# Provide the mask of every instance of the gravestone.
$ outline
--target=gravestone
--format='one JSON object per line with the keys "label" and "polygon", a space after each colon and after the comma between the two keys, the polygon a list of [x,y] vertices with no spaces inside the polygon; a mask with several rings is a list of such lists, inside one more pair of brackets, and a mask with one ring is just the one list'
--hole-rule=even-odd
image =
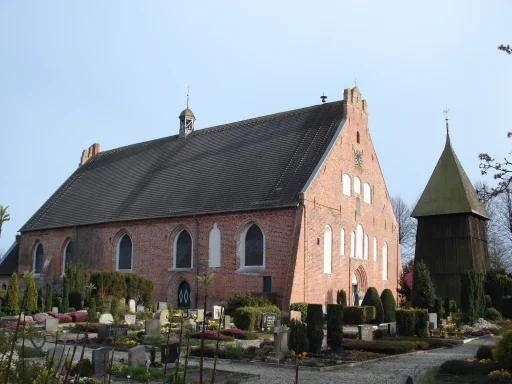
{"label": "gravestone", "polygon": [[115,324],[100,324],[98,328],[97,337],[99,342],[103,342],[108,338],[114,338],[118,339],[120,338],[127,337],[128,329],[128,324],[120,324],[116,326]]}
{"label": "gravestone", "polygon": [[59,313],[58,307],[52,307],[52,312],[57,313]]}
{"label": "gravestone", "polygon": [[220,319],[222,310],[222,308],[223,307],[214,305],[213,308],[213,319]]}
{"label": "gravestone", "polygon": [[[5,316],[0,319],[0,327],[3,328],[15,331],[18,323],[18,317],[16,316]],[[21,328],[21,323],[20,326]]]}
{"label": "gravestone", "polygon": [[145,312],[145,307],[142,305],[137,305],[136,307],[136,311],[139,312]]}
{"label": "gravestone", "polygon": [[194,316],[196,316],[195,318],[202,320],[203,320],[204,316],[204,309],[193,309],[189,310],[189,316],[190,318],[194,318]]}
{"label": "gravestone", "polygon": [[135,324],[136,322],[136,315],[125,315],[124,318],[126,323],[129,324]]}
{"label": "gravestone", "polygon": [[437,329],[437,323],[438,325],[437,317],[437,313],[428,313],[429,329],[430,330]]}
{"label": "gravestone", "polygon": [[162,326],[159,320],[148,320],[145,324],[145,334],[143,338],[145,342],[154,342],[159,340],[161,336],[161,330]]}
{"label": "gravestone", "polygon": [[446,319],[441,319],[441,328],[444,329],[445,329],[448,323]]}
{"label": "gravestone", "polygon": [[273,327],[274,339],[274,350],[270,354],[275,358],[281,360],[289,350],[288,347],[288,332],[283,331],[279,321],[277,326]]}
{"label": "gravestone", "polygon": [[63,354],[64,356],[64,347],[62,346],[57,346],[54,348],[50,348],[48,351],[47,358],[51,360],[53,356],[52,368],[55,368],[59,366],[59,362],[62,366],[64,362]]}
{"label": "gravestone", "polygon": [[194,332],[196,329],[196,324],[194,319],[186,319],[184,323],[184,330],[187,330],[187,332]]}
{"label": "gravestone", "polygon": [[155,314],[155,319],[159,321],[160,321],[161,325],[165,325],[169,323],[169,311],[167,310],[162,310],[162,311]]}
{"label": "gravestone", "polygon": [[99,319],[99,323],[102,324],[110,324],[114,322],[113,316],[109,313],[104,313],[100,315]]}
{"label": "gravestone", "polygon": [[167,344],[162,344],[161,347],[161,354],[162,364],[174,363],[178,357],[178,351],[179,343],[170,343],[167,349]]}
{"label": "gravestone", "polygon": [[158,309],[161,310],[168,310],[168,306],[167,302],[159,302],[158,305]]}
{"label": "gravestone", "polygon": [[93,349],[92,352],[92,370],[95,375],[103,375],[108,370],[109,360],[109,356],[110,348],[101,347],[103,348]]}
{"label": "gravestone", "polygon": [[133,367],[144,367],[146,364],[146,359],[145,347],[141,345],[129,349],[128,354],[128,366]]}
{"label": "gravestone", "polygon": [[59,319],[53,318],[54,317],[49,317],[45,319],[45,330],[48,331],[55,331],[59,329]]}
{"label": "gravestone", "polygon": [[229,315],[225,315],[223,321],[224,319],[224,323],[223,325],[224,329],[229,329],[231,326],[231,317]]}
{"label": "gravestone", "polygon": [[390,322],[392,323],[388,323],[388,336],[390,336],[395,337],[397,334],[397,329],[396,322]]}
{"label": "gravestone", "polygon": [[262,313],[261,322],[261,328],[270,328],[274,327],[275,323],[277,319],[277,314],[275,313],[265,312],[267,313]]}
{"label": "gravestone", "polygon": [[365,324],[366,325],[359,325],[358,327],[359,339],[365,341],[372,341],[373,339],[373,327],[374,326]]}
{"label": "gravestone", "polygon": [[[203,329],[203,321],[198,321],[200,322],[196,322],[196,331],[202,331]],[[208,328],[208,320],[205,324],[205,332]]]}
{"label": "gravestone", "polygon": [[131,299],[129,301],[129,312],[134,313],[136,310],[136,304],[135,300]]}

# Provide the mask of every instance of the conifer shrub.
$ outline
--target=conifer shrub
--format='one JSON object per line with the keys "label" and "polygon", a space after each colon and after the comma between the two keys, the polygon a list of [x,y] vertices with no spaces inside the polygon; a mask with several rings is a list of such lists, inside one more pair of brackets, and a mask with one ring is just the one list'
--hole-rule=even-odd
{"label": "conifer shrub", "polygon": [[290,332],[288,345],[289,349],[294,351],[298,354],[309,351],[309,342],[307,332],[307,328],[306,323],[293,319],[292,319],[290,323]]}
{"label": "conifer shrub", "polygon": [[428,310],[426,309],[413,309],[415,312],[415,334],[419,337],[428,337],[429,335],[428,322]]}
{"label": "conifer shrub", "polygon": [[492,308],[492,300],[490,295],[486,295],[484,296],[485,298],[485,307],[486,309],[491,308]]}
{"label": "conifer shrub", "polygon": [[384,317],[383,322],[387,323],[396,321],[396,317],[395,313],[396,309],[396,302],[394,298],[393,294],[390,289],[384,289],[380,296],[383,308],[384,313]]}
{"label": "conifer shrub", "polygon": [[321,349],[324,334],[323,331],[323,312],[321,304],[308,304],[308,310],[306,324],[307,322],[307,332],[309,343],[310,351],[314,353],[318,353]]}
{"label": "conifer shrub", "polygon": [[374,287],[369,287],[365,295],[361,305],[364,306],[371,306],[375,307],[376,311],[376,315],[374,319],[370,320],[369,323],[374,324],[379,324],[383,322],[384,318],[384,311],[381,299],[376,288]]}
{"label": "conifer shrub", "polygon": [[307,311],[308,303],[302,302],[297,302],[299,303],[294,303],[290,304],[290,310],[299,311],[301,312],[301,320],[304,321],[306,320],[307,316]]}
{"label": "conifer shrub", "polygon": [[45,305],[44,312],[50,312],[52,309],[52,284],[51,282],[47,282],[46,288],[45,301]]}
{"label": "conifer shrub", "polygon": [[502,337],[498,341],[492,352],[495,361],[497,361],[504,370],[512,371],[512,331],[508,331],[503,333]]}
{"label": "conifer shrub", "polygon": [[446,316],[449,316],[451,311],[450,304],[450,300],[449,298],[445,298],[444,301],[444,312]]}
{"label": "conifer shrub", "polygon": [[327,343],[331,349],[337,348],[341,348],[343,336],[343,304],[327,304]]}
{"label": "conifer shrub", "polygon": [[111,314],[113,318],[116,323],[119,321],[118,302],[118,300],[114,298],[115,299],[112,299],[110,310],[110,314]]}
{"label": "conifer shrub", "polygon": [[63,277],[63,286],[62,303],[60,307],[60,312],[65,313],[69,312],[69,281],[67,277]]}
{"label": "conifer shrub", "polygon": [[477,360],[488,359],[493,359],[492,352],[492,346],[488,345],[480,345],[478,349],[475,356]]}
{"label": "conifer shrub", "polygon": [[504,318],[512,318],[512,296],[505,296],[501,298],[501,313]]}
{"label": "conifer shrub", "polygon": [[466,293],[462,295],[461,306],[462,311],[464,314],[464,322],[470,325],[474,324],[478,318],[483,318],[485,309],[485,302],[483,284],[483,276],[473,271],[467,270],[462,276],[461,285],[462,283],[462,292]]}
{"label": "conifer shrub", "polygon": [[228,300],[225,309],[225,314],[233,316],[237,308],[248,307],[263,307],[273,305],[270,301],[264,298],[257,297],[248,292],[242,294],[238,293],[236,294]]}
{"label": "conifer shrub", "polygon": [[438,319],[438,323],[445,316],[444,307],[444,302],[442,298],[440,297],[436,297],[434,309],[437,314]]}
{"label": "conifer shrub", "polygon": [[40,313],[44,312],[43,295],[43,290],[41,286],[38,290],[37,301],[37,309],[38,313]]}
{"label": "conifer shrub", "polygon": [[432,283],[429,270],[426,264],[422,261],[414,262],[413,290],[413,294],[412,303],[413,307],[418,308],[423,308],[428,309],[433,308],[435,300],[435,294],[434,287]]}
{"label": "conifer shrub", "polygon": [[502,317],[499,311],[494,308],[487,308],[484,313],[484,319],[487,320],[492,320],[497,321],[502,320]]}
{"label": "conifer shrub", "polygon": [[37,295],[37,291],[34,279],[30,279],[26,288],[26,292],[25,313],[28,315],[32,315],[38,312],[38,307],[37,302],[38,298]]}
{"label": "conifer shrub", "polygon": [[346,293],[343,289],[337,291],[337,304],[339,304],[345,306],[347,305],[347,298]]}
{"label": "conifer shrub", "polygon": [[96,323],[98,320],[96,303],[96,299],[94,298],[93,297],[90,301],[90,305],[88,309],[88,319],[87,319],[89,323]]}
{"label": "conifer shrub", "polygon": [[415,326],[416,318],[415,320],[416,311],[413,309],[397,309],[396,312],[397,331],[399,336],[404,336],[409,337],[414,336],[415,330]]}
{"label": "conifer shrub", "polygon": [[491,271],[486,274],[485,279],[485,293],[491,297],[491,300],[497,310],[501,311],[501,297],[506,296],[512,295],[512,277],[511,277],[504,273],[498,273],[494,271]]}
{"label": "conifer shrub", "polygon": [[82,294],[78,292],[71,292],[68,294],[69,306],[74,308],[77,310],[81,310],[82,308]]}
{"label": "conifer shrub", "polygon": [[376,307],[372,306],[362,306],[361,309],[362,307],[365,311],[365,324],[368,323],[372,323],[376,318],[377,314]]}
{"label": "conifer shrub", "polygon": [[18,284],[18,277],[15,271],[10,277],[9,286],[7,291],[7,295],[5,301],[5,313],[9,315],[18,315],[20,311],[19,303]]}
{"label": "conifer shrub", "polygon": [[348,325],[358,325],[365,324],[366,322],[366,308],[356,306],[352,306],[350,307],[344,307],[343,310],[343,315],[344,323]]}

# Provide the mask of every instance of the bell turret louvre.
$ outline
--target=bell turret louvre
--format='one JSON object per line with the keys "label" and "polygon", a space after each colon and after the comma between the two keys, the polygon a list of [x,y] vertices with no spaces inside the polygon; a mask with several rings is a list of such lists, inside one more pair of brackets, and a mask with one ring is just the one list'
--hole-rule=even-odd
{"label": "bell turret louvre", "polygon": [[179,116],[180,122],[179,138],[185,138],[194,131],[194,127],[195,117],[193,113],[189,108],[189,90],[190,86],[187,85],[187,108],[181,112]]}

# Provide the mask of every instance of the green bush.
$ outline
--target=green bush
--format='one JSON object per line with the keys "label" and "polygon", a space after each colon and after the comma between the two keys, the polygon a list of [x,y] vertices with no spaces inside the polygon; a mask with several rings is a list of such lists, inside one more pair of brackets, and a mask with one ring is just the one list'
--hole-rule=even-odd
{"label": "green bush", "polygon": [[428,344],[424,342],[424,344],[412,341],[401,341],[382,340],[378,341],[357,341],[343,344],[343,350],[356,350],[377,353],[381,353],[390,355],[394,355],[406,353],[414,351],[419,349],[424,350],[428,348]]}
{"label": "green bush", "polygon": [[343,332],[343,304],[327,304],[327,343],[331,349],[340,348],[342,344]]}
{"label": "green bush", "polygon": [[45,305],[44,311],[46,312],[50,312],[52,308],[52,283],[48,281],[46,285]]}
{"label": "green bush", "polygon": [[86,358],[84,358],[80,363],[80,361],[76,363],[73,367],[71,371],[71,375],[74,376],[78,374],[79,374],[79,377],[89,377],[93,375],[93,373],[92,364],[90,360]]}
{"label": "green bush", "polygon": [[418,308],[424,308],[426,309],[433,308],[435,300],[435,293],[433,285],[431,279],[429,269],[423,261],[419,261],[414,263],[413,288],[413,296],[412,303],[413,307]]}
{"label": "green bush", "polygon": [[478,360],[487,359],[493,359],[492,352],[492,346],[488,345],[480,345],[478,349],[475,356]]}
{"label": "green bush", "polygon": [[18,279],[17,274],[15,271],[10,278],[9,285],[5,301],[5,305],[4,312],[8,315],[19,315],[20,309],[19,303],[18,286]]}
{"label": "green bush", "polygon": [[453,312],[457,312],[458,308],[457,304],[455,300],[451,300],[449,301],[450,303],[450,312],[455,313]]}
{"label": "green bush", "polygon": [[489,295],[497,310],[501,311],[501,297],[506,296],[512,295],[512,277],[509,276],[503,273],[498,273],[494,271],[487,272],[485,279],[485,293]]}
{"label": "green bush", "polygon": [[137,304],[141,304],[147,306],[152,303],[153,283],[152,281],[141,276],[134,274],[130,273],[125,275],[125,280],[127,296],[128,299],[133,299]]}
{"label": "green bush", "polygon": [[372,306],[361,306],[365,311],[365,323],[373,323],[376,318],[377,314],[376,307]]}
{"label": "green bush", "polygon": [[448,360],[441,365],[439,369],[439,373],[443,374],[454,375],[462,375],[466,374],[477,375],[487,375],[491,372],[499,368],[495,362],[484,363],[470,364],[463,360]]}
{"label": "green bush", "polygon": [[396,309],[396,302],[392,292],[390,289],[384,289],[380,297],[382,304],[384,312],[384,317],[383,322],[396,322],[396,317],[395,313]]}
{"label": "green bush", "polygon": [[497,341],[496,345],[493,350],[493,357],[495,361],[499,363],[501,367],[509,371],[512,371],[512,330],[504,333],[501,338]]}
{"label": "green bush", "polygon": [[345,306],[347,305],[347,298],[346,293],[343,289],[337,291],[337,304],[339,304]]}
{"label": "green bush", "polygon": [[28,315],[32,315],[38,312],[37,303],[37,291],[34,279],[30,279],[30,280],[27,287],[25,292],[26,296],[25,309],[25,313]]}
{"label": "green bush", "polygon": [[70,307],[74,307],[77,310],[81,310],[82,308],[82,294],[81,294],[77,292],[70,292],[68,296],[69,300],[69,305]]}
{"label": "green bush", "polygon": [[309,351],[309,342],[307,332],[307,327],[304,322],[293,319],[290,323],[290,330],[289,341],[288,345],[289,349],[295,351],[297,354]]}
{"label": "green bush", "polygon": [[323,329],[323,312],[321,304],[308,304],[308,310],[306,324],[307,322],[307,332],[309,343],[310,351],[314,353],[318,353],[321,349],[324,334]]}
{"label": "green bush", "polygon": [[[375,287],[369,287],[365,295],[361,305],[364,306],[372,306],[376,308],[376,317],[368,322],[370,323],[375,324],[381,324],[384,320],[384,312],[383,305],[377,290]],[[368,321],[368,316],[367,319]]]}
{"label": "green bush", "polygon": [[444,307],[444,303],[442,298],[440,297],[436,297],[435,302],[435,304],[434,308],[436,314],[437,313],[438,322],[440,322],[440,320],[444,318],[445,314]]}
{"label": "green bush", "polygon": [[426,309],[414,309],[415,313],[415,334],[419,337],[427,337],[429,336],[428,321],[428,310]]}
{"label": "green bush", "polygon": [[110,297],[126,297],[126,287],[125,274],[115,271],[92,271],[89,280],[89,284],[93,284],[96,288],[91,295],[92,297],[96,298],[98,304],[102,304],[105,299]]}
{"label": "green bush", "polygon": [[225,314],[233,316],[235,312],[238,308],[247,307],[264,307],[273,305],[269,300],[262,298],[254,296],[249,292],[242,294],[237,293],[227,301],[225,308]]}
{"label": "green bush", "polygon": [[93,323],[97,322],[98,320],[96,303],[96,299],[94,298],[92,298],[90,302],[90,305],[88,309],[88,322]]}
{"label": "green bush", "polygon": [[487,320],[496,320],[494,321],[502,320],[502,317],[499,311],[494,308],[487,308],[484,313],[484,319]]}
{"label": "green bush", "polygon": [[467,270],[462,276],[462,292],[466,293],[462,295],[461,308],[464,315],[464,322],[472,326],[478,318],[482,318],[484,316],[485,304],[483,281],[483,276],[473,271]]}
{"label": "green bush", "polygon": [[444,301],[444,312],[446,316],[450,316],[451,309],[450,306],[450,300],[449,298],[445,298]]}
{"label": "green bush", "polygon": [[260,307],[245,307],[239,308],[235,310],[234,317],[234,322],[237,328],[247,331],[251,332],[255,330],[260,328],[261,324],[261,314],[264,312],[268,312],[277,313],[279,318],[281,312],[276,306],[272,306]]}
{"label": "green bush", "polygon": [[413,309],[397,309],[396,311],[397,331],[399,336],[414,336],[415,330],[415,325],[416,321],[415,319],[416,311]]}
{"label": "green bush", "polygon": [[373,336],[375,340],[379,340],[383,338],[384,336],[384,331],[380,328],[373,331]]}
{"label": "green bush", "polygon": [[512,318],[512,296],[505,296],[501,298],[501,313],[504,318]]}
{"label": "green bush", "polygon": [[259,338],[257,334],[252,332],[244,332],[242,333],[235,333],[234,336],[235,339],[244,340],[256,340]]}
{"label": "green bush", "polygon": [[119,321],[118,302],[118,300],[114,298],[113,300],[112,298],[110,309],[110,313],[116,323]]}
{"label": "green bush", "polygon": [[59,311],[62,313],[67,313],[69,310],[69,281],[67,277],[63,277],[63,290],[62,303],[60,307],[59,306]]}
{"label": "green bush", "polygon": [[343,310],[343,315],[344,323],[347,325],[358,325],[365,324],[366,322],[366,309],[362,307],[352,306],[350,307],[344,307]]}
{"label": "green bush", "polygon": [[484,297],[485,299],[485,307],[486,309],[491,308],[492,308],[492,301],[491,296],[486,294]]}
{"label": "green bush", "polygon": [[289,308],[290,310],[299,311],[301,312],[301,320],[304,321],[306,320],[307,316],[307,309],[308,303],[292,303]]}
{"label": "green bush", "polygon": [[38,313],[40,313],[44,312],[43,294],[43,290],[41,286],[38,290],[37,299],[37,309]]}

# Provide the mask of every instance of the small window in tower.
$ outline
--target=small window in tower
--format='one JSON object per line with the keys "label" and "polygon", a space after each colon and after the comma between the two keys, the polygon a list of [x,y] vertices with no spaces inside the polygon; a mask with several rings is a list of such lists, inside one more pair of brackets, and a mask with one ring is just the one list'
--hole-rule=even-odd
{"label": "small window in tower", "polygon": [[358,131],[356,134],[356,140],[359,145],[360,142],[360,134]]}
{"label": "small window in tower", "polygon": [[361,214],[361,207],[360,200],[358,197],[356,200],[356,216],[360,216]]}

